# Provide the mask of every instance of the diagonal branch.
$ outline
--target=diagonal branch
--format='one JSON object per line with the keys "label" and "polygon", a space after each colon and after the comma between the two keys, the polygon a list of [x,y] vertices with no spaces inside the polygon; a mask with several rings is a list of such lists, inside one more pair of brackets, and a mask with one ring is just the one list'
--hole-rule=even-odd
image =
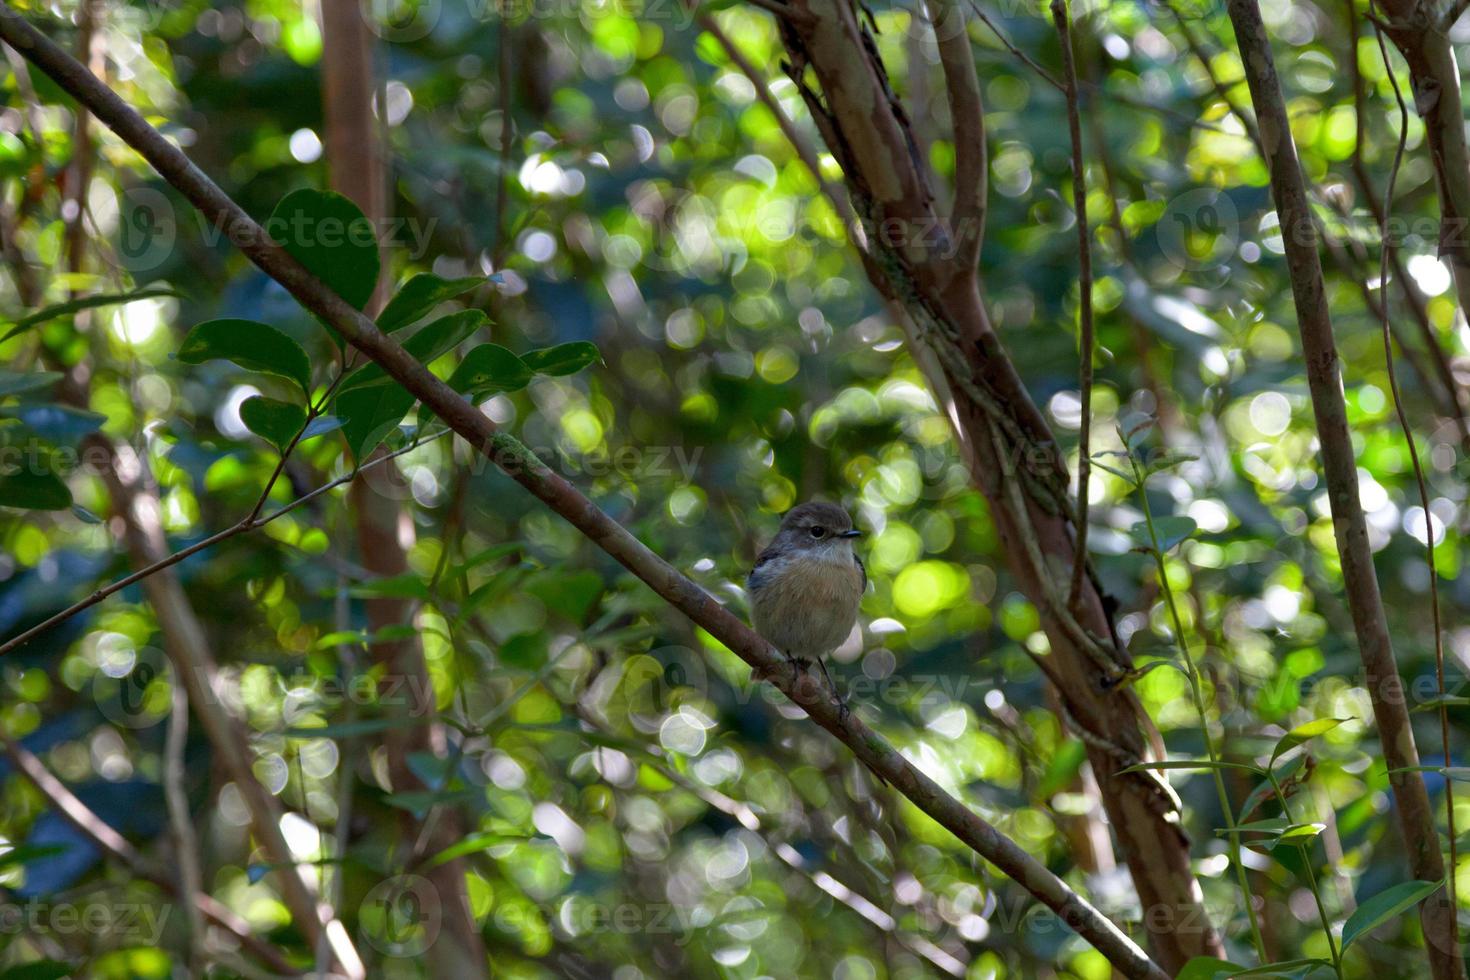
{"label": "diagonal branch", "polygon": [[[36,755],[17,741],[0,733],[0,749],[45,798],[58,815],[65,819],[103,852],[123,863],[134,874],[153,882],[175,896],[182,895],[179,883],[173,875],[145,859],[130,842],[94,812],[55,776]],[[292,966],[273,945],[256,936],[246,921],[207,893],[200,891],[193,895],[193,904],[202,915],[231,934],[261,960],[282,974],[299,974],[300,970]]]}
{"label": "diagonal branch", "polygon": [[917,769],[853,711],[845,711],[808,674],[795,667],[715,599],[657,555],[425,367],[361,313],[332,292],[267,236],[264,230],[181,152],[108,88],[5,5],[0,5],[0,38],[10,43],[136,150],[258,266],[378,364],[471,445],[772,682],[818,724],[847,745],[856,756],[938,823],[1029,891],[1092,944],[1125,976],[1161,980],[1167,976],[1131,939],[1031,855]]}

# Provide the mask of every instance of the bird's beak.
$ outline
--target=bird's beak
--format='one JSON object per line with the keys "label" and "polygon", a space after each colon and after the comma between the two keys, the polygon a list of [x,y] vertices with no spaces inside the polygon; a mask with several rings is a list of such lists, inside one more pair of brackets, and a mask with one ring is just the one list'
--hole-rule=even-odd
{"label": "bird's beak", "polygon": [[839,533],[838,537],[850,539],[853,538],[858,538],[863,536],[863,532],[859,530],[854,529]]}

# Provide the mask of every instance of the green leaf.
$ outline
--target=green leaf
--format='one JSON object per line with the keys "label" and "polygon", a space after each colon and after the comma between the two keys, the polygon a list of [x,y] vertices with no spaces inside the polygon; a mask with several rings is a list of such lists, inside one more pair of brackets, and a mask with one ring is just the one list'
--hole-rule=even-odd
{"label": "green leaf", "polygon": [[430,273],[421,273],[413,276],[400,287],[377,318],[377,326],[386,333],[390,333],[412,323],[428,313],[439,304],[485,284],[487,280],[483,277],[471,277],[446,280]]}
{"label": "green leaf", "polygon": [[0,397],[10,396],[48,387],[64,376],[59,372],[17,372],[0,369]]}
{"label": "green leaf", "polygon": [[1459,695],[1437,695],[1414,705],[1411,711],[1416,712],[1421,712],[1438,709],[1442,705],[1446,707],[1456,707],[1470,705],[1470,697]]}
{"label": "green leaf", "polygon": [[1118,772],[1123,773],[1140,772],[1150,770],[1232,769],[1240,769],[1264,776],[1265,772],[1258,767],[1249,764],[1201,759],[1194,760],[1167,760],[1146,762],[1126,767]]}
{"label": "green leaf", "polygon": [[547,657],[547,642],[544,632],[518,633],[501,644],[497,652],[497,661],[505,665],[523,670],[534,670],[545,664]]}
{"label": "green leaf", "polygon": [[0,980],[59,980],[73,975],[77,970],[65,963],[47,959],[12,967],[0,974]]}
{"label": "green leaf", "polygon": [[341,645],[362,645],[365,641],[365,633],[360,630],[342,630],[325,634],[317,638],[312,649],[321,650]]}
{"label": "green leaf", "polygon": [[1303,843],[1320,835],[1326,826],[1323,822],[1311,822],[1313,823],[1297,824],[1293,825],[1279,835],[1279,840],[1283,843]]}
{"label": "green leaf", "polygon": [[70,848],[62,845],[24,845],[14,848],[0,855],[0,869],[10,868],[19,865],[24,865],[32,861],[66,853]]}
{"label": "green leaf", "polygon": [[1265,836],[1243,840],[1244,845],[1265,851],[1270,851],[1282,844],[1293,844],[1302,845],[1319,835],[1326,828],[1324,823],[1289,824],[1284,818],[1278,817],[1239,825],[1232,831],[1228,829],[1217,829],[1217,833],[1260,834]]}
{"label": "green leaf", "polygon": [[[1262,802],[1274,796],[1275,790],[1270,779],[1267,778],[1257,785],[1247,797],[1237,818],[1237,824],[1246,820]],[[1283,785],[1297,774],[1305,764],[1306,756],[1299,756],[1286,764],[1275,776],[1278,785]]]}
{"label": "green leaf", "polygon": [[1416,765],[1418,766],[1394,768],[1387,770],[1387,774],[1391,776],[1395,774],[1406,772],[1435,772],[1455,781],[1470,781],[1470,767],[1460,766],[1449,767],[1428,765]]}
{"label": "green leaf", "polygon": [[534,373],[521,358],[502,346],[490,342],[478,346],[468,352],[449,379],[450,387],[477,402],[484,397],[495,393],[519,390],[527,385]]}
{"label": "green leaf", "polygon": [[[467,310],[447,315],[430,322],[403,343],[404,348],[420,362],[427,364],[452,349],[471,335],[489,319],[481,310]],[[339,387],[339,393],[371,385],[396,383],[377,363],[369,363],[347,376]]]}
{"label": "green leaf", "polygon": [[1236,833],[1260,833],[1278,835],[1286,830],[1290,825],[1286,819],[1281,817],[1275,817],[1252,822],[1237,824],[1233,830],[1229,828],[1216,828],[1216,832],[1221,834]]}
{"label": "green leaf", "polygon": [[373,224],[352,201],[338,193],[304,189],[290,193],[279,202],[266,225],[267,232],[305,267],[349,304],[360,310],[364,307],[376,288],[380,266],[379,245]]}
{"label": "green leaf", "polygon": [[532,838],[489,832],[476,832],[468,836],[434,855],[422,865],[422,869],[430,869],[466,855],[480,852],[499,845],[509,843],[520,843]]}
{"label": "green leaf", "polygon": [[1160,452],[1149,456],[1145,467],[1146,473],[1150,475],[1175,468],[1187,462],[1197,460],[1198,456],[1193,454],[1170,452]]}
{"label": "green leaf", "polygon": [[1067,739],[1057,747],[1048,766],[1036,790],[1036,797],[1042,800],[1047,800],[1067,787],[1080,770],[1083,763],[1086,759],[1086,745],[1079,739]]}
{"label": "green leaf", "polygon": [[23,470],[0,476],[0,506],[31,510],[66,510],[72,507],[73,501],[69,487],[54,473]]}
{"label": "green leaf", "polygon": [[386,718],[374,718],[323,725],[319,727],[294,727],[286,729],[283,733],[286,737],[301,739],[343,739],[378,733],[383,731],[424,725],[434,720],[432,715],[413,716],[405,715]]}
{"label": "green leaf", "polygon": [[227,359],[246,369],[274,375],[293,381],[307,393],[310,388],[310,363],[306,353],[299,343],[274,327],[250,320],[227,318],[200,323],[186,336],[176,356],[185,363],[196,364],[213,359]]}
{"label": "green leaf", "polygon": [[360,583],[350,588],[349,595],[354,598],[407,598],[425,600],[430,598],[425,580],[416,573],[410,572],[398,576],[376,579]]}
{"label": "green leaf", "polygon": [[1095,457],[1092,461],[1092,466],[1101,469],[1118,477],[1123,480],[1131,487],[1136,487],[1136,479],[1134,474],[1113,466],[1100,462]]}
{"label": "green leaf", "polygon": [[1410,881],[1389,888],[1361,903],[1343,925],[1341,948],[1344,952],[1358,938],[1423,901],[1442,887],[1444,880],[1436,881]]}
{"label": "green leaf", "polygon": [[430,791],[411,791],[391,794],[384,797],[384,802],[391,806],[411,812],[421,820],[433,806],[440,804],[455,804],[483,799],[483,791],[476,788],[459,788],[461,789]]}
{"label": "green leaf", "polygon": [[412,394],[396,383],[388,384],[374,384],[339,393],[335,401],[334,412],[343,419],[343,433],[355,460],[361,465],[390,432],[395,429],[413,406],[415,400]]}
{"label": "green leaf", "polygon": [[334,415],[319,415],[310,422],[302,436],[301,442],[341,429],[346,421]]}
{"label": "green leaf", "polygon": [[240,404],[239,413],[242,421],[251,432],[265,439],[283,453],[306,423],[306,411],[298,405],[260,396],[252,396]]}
{"label": "green leaf", "polygon": [[1350,719],[1322,718],[1305,723],[1287,732],[1277,743],[1273,751],[1270,762],[1272,766],[1281,755],[1295,747],[1337,727]]}
{"label": "green leaf", "polygon": [[1119,432],[1129,450],[1134,450],[1146,442],[1156,426],[1156,419],[1152,416],[1141,413],[1131,413],[1122,420],[1119,426]]}
{"label": "green leaf", "polygon": [[574,374],[600,359],[600,353],[594,344],[584,341],[577,341],[531,351],[521,357],[524,362],[533,372],[554,376],[564,376]]}
{"label": "green leaf", "polygon": [[463,574],[485,563],[497,560],[516,553],[524,547],[520,541],[510,541],[490,546],[476,553],[468,558],[461,564],[454,566],[455,574]]}
{"label": "green leaf", "polygon": [[1237,977],[1260,977],[1299,978],[1304,977],[1322,967],[1332,967],[1331,961],[1318,958],[1306,958],[1279,962],[1242,970],[1232,976]]}
{"label": "green leaf", "polygon": [[147,287],[132,292],[94,295],[75,299],[41,309],[15,321],[11,328],[0,338],[0,344],[23,332],[50,320],[88,309],[151,298],[180,296],[174,289],[163,287]]}
{"label": "green leaf", "polygon": [[1201,956],[1190,959],[1176,975],[1176,980],[1227,980],[1247,968],[1218,958]]}
{"label": "green leaf", "polygon": [[1154,546],[1153,535],[1157,535],[1157,547],[1160,552],[1166,554],[1181,542],[1194,534],[1198,527],[1194,519],[1181,515],[1154,518],[1152,535],[1147,521],[1139,522],[1133,525],[1130,535],[1144,547],[1151,550]]}
{"label": "green leaf", "polygon": [[0,409],[0,418],[15,418],[40,438],[55,443],[67,443],[98,431],[107,418],[103,415],[63,405],[43,403],[25,403]]}

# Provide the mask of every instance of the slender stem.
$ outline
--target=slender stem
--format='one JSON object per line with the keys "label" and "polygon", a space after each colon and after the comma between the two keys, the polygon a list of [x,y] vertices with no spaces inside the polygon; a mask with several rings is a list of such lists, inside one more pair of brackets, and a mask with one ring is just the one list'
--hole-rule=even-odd
{"label": "slender stem", "polygon": [[[1322,469],[1340,561],[1343,592],[1347,599],[1395,803],[1394,809],[1411,873],[1422,881],[1439,881],[1446,877],[1445,856],[1438,839],[1436,813],[1419,770],[1418,750],[1367,532],[1367,522],[1358,491],[1358,464],[1343,391],[1342,376],[1319,251],[1319,240],[1270,39],[1258,0],[1227,0],[1226,5],[1266,148],[1272,198],[1279,218],[1305,370],[1317,431]],[[1466,974],[1457,936],[1458,928],[1446,893],[1436,891],[1420,904],[1426,958],[1435,980],[1463,980]],[[1438,168],[1447,162],[1441,151],[1459,153],[1459,182],[1466,179],[1465,140],[1457,77],[1437,80],[1445,84],[1434,101],[1453,119],[1451,142],[1436,144],[1435,126],[1426,118],[1427,144]],[[1449,255],[1457,283],[1470,295],[1470,261]],[[1433,32],[1420,32],[1421,40],[1430,41]]]}
{"label": "slender stem", "polygon": [[1091,459],[1090,450],[1091,411],[1094,367],[1093,281],[1083,146],[1081,133],[1078,85],[1067,4],[1066,0],[1052,0],[1050,9],[1059,37],[1064,71],[1067,112],[1072,151],[1072,177],[1075,219],[1077,230],[1079,262],[1079,315],[1080,397],[1081,403],[1075,548],[1068,597],[1068,608],[1075,608],[1080,598],[1087,564],[1087,545]]}
{"label": "slender stem", "polygon": [[[1337,977],[1342,980],[1343,976],[1340,951],[1334,938],[1329,918],[1323,901],[1309,849],[1305,843],[1297,843],[1297,847],[1301,855],[1320,921],[1324,931]],[[1284,793],[1275,773],[1268,767],[1267,776],[1274,793],[1278,800],[1288,824],[1295,824],[1287,796]]]}
{"label": "slender stem", "polygon": [[[1405,151],[1409,118],[1407,106],[1391,63],[1382,31],[1375,26],[1375,36],[1398,105],[1400,124],[1395,155],[1386,185],[1380,229],[1380,272],[1379,281],[1382,315],[1381,325],[1386,367],[1395,409],[1409,454],[1424,517],[1426,560],[1428,567],[1438,697],[1438,714],[1445,767],[1452,767],[1450,728],[1445,698],[1447,694],[1445,657],[1433,518],[1427,485],[1420,456],[1402,399],[1394,361],[1388,309],[1387,283],[1389,252],[1388,222],[1392,212],[1395,185]],[[1445,783],[1445,805],[1447,825],[1449,872],[1446,876],[1447,896],[1451,910],[1458,910],[1456,890],[1457,844],[1454,793],[1454,780],[1447,777]]]}
{"label": "slender stem", "polygon": [[1182,621],[1172,588],[1168,580],[1166,564],[1153,518],[1145,484],[1146,478],[1134,454],[1130,451],[1129,460],[1135,479],[1149,536],[1160,589],[1170,614],[1175,641],[1184,666],[1194,704],[1200,719],[1201,732],[1211,766],[1211,771],[1227,829],[1227,844],[1245,902],[1253,943],[1263,964],[1269,961],[1244,864],[1232,806],[1224,782],[1204,700],[1198,668],[1188,648]]}
{"label": "slender stem", "polygon": [[101,588],[35,626],[0,644],[0,658],[66,620],[118,592],[217,544],[243,533],[254,530],[274,521],[316,498],[354,479],[357,474],[410,451],[444,434],[444,430],[439,430],[391,453],[370,460],[350,473],[317,488],[264,516],[251,515],[227,528],[163,558]]}

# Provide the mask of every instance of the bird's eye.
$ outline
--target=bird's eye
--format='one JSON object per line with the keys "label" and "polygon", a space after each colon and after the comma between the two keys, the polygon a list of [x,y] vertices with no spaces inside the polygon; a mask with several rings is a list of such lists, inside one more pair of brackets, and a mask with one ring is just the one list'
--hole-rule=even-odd
{"label": "bird's eye", "polygon": [[810,529],[810,533],[813,538],[819,539],[825,536],[825,529],[819,526],[815,526]]}

